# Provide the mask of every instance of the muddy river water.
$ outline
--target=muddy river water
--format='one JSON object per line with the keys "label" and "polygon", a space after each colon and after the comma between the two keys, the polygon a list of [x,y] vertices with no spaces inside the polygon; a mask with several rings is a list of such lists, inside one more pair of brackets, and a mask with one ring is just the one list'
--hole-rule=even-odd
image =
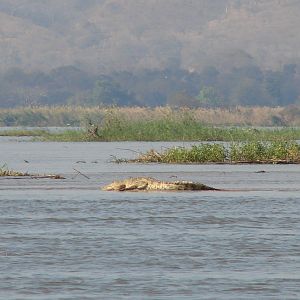
{"label": "muddy river water", "polygon": [[[188,145],[188,143],[46,143],[23,141],[12,138],[0,138],[0,165],[6,164],[11,169],[33,173],[57,173],[65,176],[66,180],[0,178],[0,299],[54,299],[201,299],[300,299],[300,165],[200,165],[114,164],[109,161],[114,157],[132,157],[151,148],[159,150],[174,145]],[[173,180],[177,179],[199,181],[211,186],[228,190],[219,192],[189,192],[121,193],[100,191],[100,187],[116,179],[121,179],[132,176],[150,176],[160,179]]]}

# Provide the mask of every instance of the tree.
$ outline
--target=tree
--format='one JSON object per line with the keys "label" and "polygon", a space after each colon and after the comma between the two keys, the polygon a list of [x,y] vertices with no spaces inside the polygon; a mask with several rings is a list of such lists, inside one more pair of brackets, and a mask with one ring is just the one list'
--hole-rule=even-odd
{"label": "tree", "polygon": [[216,68],[212,66],[207,66],[209,67],[204,68],[200,75],[201,75],[201,83],[206,86],[213,86],[217,83],[218,75],[219,77],[219,72]]}
{"label": "tree", "polygon": [[126,91],[122,89],[118,83],[109,78],[103,78],[96,81],[93,91],[88,104],[95,105],[102,105],[100,104],[109,105],[117,105],[121,106],[128,105],[135,105],[136,103],[134,96],[130,94]]}
{"label": "tree", "polygon": [[258,82],[255,80],[250,78],[244,77],[239,80],[233,88],[230,97],[230,104],[235,106],[238,105],[250,106],[257,105],[273,105],[273,100],[268,93],[264,88],[262,83]]}
{"label": "tree", "polygon": [[200,90],[199,94],[196,99],[197,99],[201,107],[202,106],[207,107],[211,107],[222,106],[222,101],[220,97],[219,97],[215,88],[211,86],[205,86]]}
{"label": "tree", "polygon": [[175,92],[175,93],[168,96],[167,101],[167,105],[174,107],[195,107],[199,106],[199,104],[197,100],[193,97],[189,96],[186,92],[182,91],[178,92]]}

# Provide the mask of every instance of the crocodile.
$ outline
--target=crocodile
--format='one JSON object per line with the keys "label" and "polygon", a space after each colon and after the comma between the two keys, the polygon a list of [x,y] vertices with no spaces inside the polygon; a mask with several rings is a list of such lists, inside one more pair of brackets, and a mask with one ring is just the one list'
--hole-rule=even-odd
{"label": "crocodile", "polygon": [[172,182],[162,181],[149,177],[137,177],[135,178],[131,178],[120,181],[115,181],[110,184],[103,187],[102,190],[105,191],[175,191],[188,190],[192,191],[209,190],[219,190],[214,188],[207,186],[201,183],[186,181],[176,181]]}

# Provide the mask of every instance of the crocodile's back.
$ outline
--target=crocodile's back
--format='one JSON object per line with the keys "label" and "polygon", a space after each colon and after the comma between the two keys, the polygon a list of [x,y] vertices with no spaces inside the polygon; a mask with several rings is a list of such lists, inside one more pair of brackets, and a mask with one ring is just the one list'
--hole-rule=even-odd
{"label": "crocodile's back", "polygon": [[143,191],[141,190],[150,191],[174,191],[189,190],[193,191],[208,190],[217,190],[213,188],[200,183],[184,181],[178,181],[170,182],[157,180],[153,178],[149,177],[139,177],[135,178],[131,178],[121,181],[116,181],[102,188],[102,190],[109,191]]}

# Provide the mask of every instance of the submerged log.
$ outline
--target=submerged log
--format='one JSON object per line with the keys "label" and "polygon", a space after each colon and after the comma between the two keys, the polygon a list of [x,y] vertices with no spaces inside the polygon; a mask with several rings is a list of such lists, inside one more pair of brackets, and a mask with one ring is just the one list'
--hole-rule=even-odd
{"label": "submerged log", "polygon": [[219,190],[214,188],[207,186],[201,183],[185,181],[179,181],[169,182],[157,180],[153,178],[149,177],[139,177],[135,178],[131,178],[120,181],[116,181],[102,188],[103,191],[177,191],[188,190],[192,191],[209,190]]}

